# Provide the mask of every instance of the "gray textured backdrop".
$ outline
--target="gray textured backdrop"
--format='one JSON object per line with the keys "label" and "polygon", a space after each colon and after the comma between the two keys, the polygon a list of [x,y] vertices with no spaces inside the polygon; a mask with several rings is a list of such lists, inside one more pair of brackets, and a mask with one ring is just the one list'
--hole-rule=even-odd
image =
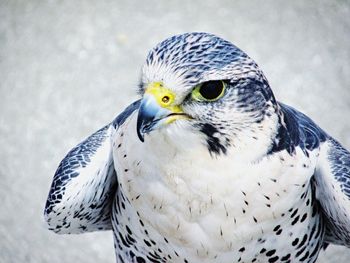
{"label": "gray textured backdrop", "polygon": [[[74,236],[59,236],[47,231],[42,221],[42,212],[52,176],[60,160],[72,146],[109,121],[124,107],[134,99],[140,68],[148,50],[159,41],[171,35],[188,31],[208,31],[219,35],[235,43],[255,59],[265,72],[278,99],[296,107],[309,115],[327,131],[338,139],[349,149],[350,145],[349,127],[350,99],[349,85],[350,49],[350,1],[344,1],[239,1],[136,1],[132,0],[106,1],[1,1],[0,6],[0,233],[0,262],[87,262],[114,262],[112,233],[105,232]],[[331,246],[318,262],[349,262],[350,250]]]}

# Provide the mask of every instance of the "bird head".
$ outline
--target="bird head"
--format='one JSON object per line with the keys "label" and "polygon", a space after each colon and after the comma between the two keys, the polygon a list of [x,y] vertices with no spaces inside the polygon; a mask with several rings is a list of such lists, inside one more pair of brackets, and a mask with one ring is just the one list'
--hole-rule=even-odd
{"label": "bird head", "polygon": [[[267,138],[276,128],[276,121],[271,119],[275,116],[277,105],[272,92],[264,75],[255,62],[233,44],[212,34],[204,33],[187,33],[166,39],[151,50],[142,69],[142,75],[139,92],[143,96],[138,113],[137,126],[137,132],[140,140],[144,142],[145,134],[150,134],[155,130],[165,130],[174,125],[178,125],[198,135],[206,146],[211,154],[225,154],[228,148],[245,144],[244,140],[251,141],[258,140],[260,135],[266,133]],[[186,137],[186,132],[181,130],[182,135]]]}

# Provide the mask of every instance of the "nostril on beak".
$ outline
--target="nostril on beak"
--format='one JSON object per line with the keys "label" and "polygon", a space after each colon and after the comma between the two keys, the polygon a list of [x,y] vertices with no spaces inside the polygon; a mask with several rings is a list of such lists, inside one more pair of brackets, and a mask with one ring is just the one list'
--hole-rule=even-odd
{"label": "nostril on beak", "polygon": [[169,103],[170,99],[170,97],[166,95],[167,96],[163,96],[162,98],[162,102],[166,104]]}

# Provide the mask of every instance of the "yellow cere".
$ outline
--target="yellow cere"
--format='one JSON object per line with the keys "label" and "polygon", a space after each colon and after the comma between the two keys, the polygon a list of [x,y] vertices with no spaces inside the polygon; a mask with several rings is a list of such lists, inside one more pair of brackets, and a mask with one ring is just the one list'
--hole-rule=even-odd
{"label": "yellow cere", "polygon": [[151,82],[147,87],[145,91],[145,93],[153,96],[158,104],[160,106],[173,112],[174,113],[184,113],[179,105],[174,105],[175,99],[176,97],[174,93],[170,90],[165,87],[164,86],[162,82]]}

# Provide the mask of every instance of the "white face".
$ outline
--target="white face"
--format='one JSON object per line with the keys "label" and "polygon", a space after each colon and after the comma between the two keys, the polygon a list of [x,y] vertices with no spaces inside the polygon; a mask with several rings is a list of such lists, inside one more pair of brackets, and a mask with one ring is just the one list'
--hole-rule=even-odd
{"label": "white face", "polygon": [[[215,36],[202,33],[193,33],[173,37],[157,45],[149,54],[142,71],[142,81],[140,87],[140,93],[144,96],[140,109],[138,125],[139,137],[143,141],[143,135],[157,128],[167,129],[170,125],[180,125],[185,129],[189,129],[204,138],[204,142],[211,154],[225,154],[229,148],[236,146],[243,140],[257,140],[262,136],[270,136],[276,131],[277,119],[276,113],[277,105],[269,86],[263,74],[256,64],[246,54],[230,43]],[[186,136],[186,132],[182,133]]]}

